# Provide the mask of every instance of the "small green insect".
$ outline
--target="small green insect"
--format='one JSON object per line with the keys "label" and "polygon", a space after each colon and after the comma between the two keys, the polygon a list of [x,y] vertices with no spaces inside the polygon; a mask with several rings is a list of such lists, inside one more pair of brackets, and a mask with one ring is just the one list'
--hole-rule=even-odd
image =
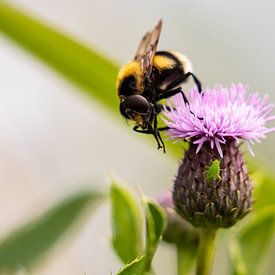
{"label": "small green insect", "polygon": [[213,159],[211,166],[210,165],[207,171],[206,178],[207,179],[207,183],[212,183],[217,180],[221,180],[220,171],[221,170],[220,167],[220,161],[216,159],[214,161]]}

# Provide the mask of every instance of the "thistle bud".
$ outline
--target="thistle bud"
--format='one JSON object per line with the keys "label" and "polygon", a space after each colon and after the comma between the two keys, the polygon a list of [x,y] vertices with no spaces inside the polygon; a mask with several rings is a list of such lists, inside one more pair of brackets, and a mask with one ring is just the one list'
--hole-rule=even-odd
{"label": "thistle bud", "polygon": [[[196,154],[196,146],[191,144],[190,149],[186,152],[182,162],[179,167],[175,182],[173,194],[174,202],[178,213],[195,226],[204,227],[228,227],[233,225],[250,211],[252,202],[251,195],[251,184],[243,157],[235,141],[232,141],[222,145],[223,155],[222,159],[216,149],[212,149],[206,145]],[[219,175],[210,181],[208,173],[214,158],[220,161],[219,171],[216,171]]]}

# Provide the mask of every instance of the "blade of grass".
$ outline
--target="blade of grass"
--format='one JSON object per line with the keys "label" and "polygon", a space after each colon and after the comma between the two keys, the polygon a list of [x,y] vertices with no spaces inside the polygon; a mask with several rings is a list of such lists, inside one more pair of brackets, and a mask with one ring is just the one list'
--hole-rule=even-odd
{"label": "blade of grass", "polygon": [[90,95],[95,97],[116,112],[118,108],[113,106],[119,102],[118,101],[115,90],[115,83],[118,67],[106,58],[99,54],[94,50],[85,46],[66,35],[61,33],[36,19],[1,1],[0,2],[0,30],[33,54],[41,59],[53,68],[64,75],[71,81],[79,85]]}
{"label": "blade of grass", "polygon": [[29,268],[48,252],[49,250],[78,219],[84,212],[88,206],[91,206],[93,210],[102,196],[94,192],[86,192],[84,193],[79,193],[75,194],[56,205],[38,218],[27,224],[17,229],[0,242],[0,274],[7,272],[8,275],[20,268]]}

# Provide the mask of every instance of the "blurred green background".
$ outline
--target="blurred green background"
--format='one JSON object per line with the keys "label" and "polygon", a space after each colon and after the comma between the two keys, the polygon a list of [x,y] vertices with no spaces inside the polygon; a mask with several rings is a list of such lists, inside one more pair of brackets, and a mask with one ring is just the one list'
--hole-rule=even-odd
{"label": "blurred green background", "polygon": [[[46,56],[57,56],[50,63],[54,70],[4,34],[17,35],[23,42],[24,36],[21,23],[14,24],[5,17],[0,0],[0,26],[5,33],[0,32],[0,182],[2,189],[0,195],[1,219],[0,234],[3,235],[32,217],[40,214],[55,202],[76,190],[93,186],[105,191],[108,187],[108,177],[114,173],[132,186],[139,186],[145,194],[155,197],[165,188],[170,187],[177,168],[178,161],[171,150],[165,155],[158,151],[152,139],[134,133],[120,116],[113,83],[117,67],[131,59],[143,34],[161,17],[164,25],[158,48],[183,52],[192,60],[196,73],[205,87],[219,82],[227,86],[234,82],[242,82],[249,85],[251,90],[270,95],[271,101],[275,102],[274,83],[275,59],[274,14],[275,4],[271,1],[182,1],[178,0],[146,1],[110,1],[18,0],[11,0],[11,4],[28,14],[104,55],[116,65],[109,65],[106,72],[86,59],[86,51],[68,43],[63,44],[57,39],[44,45],[39,37],[43,32],[35,33],[31,23],[29,29],[31,38],[28,45],[37,46]],[[111,233],[109,207],[105,203],[93,215],[77,234],[56,246],[50,257],[36,269],[35,274],[109,274],[119,269],[121,265],[109,246]],[[255,148],[257,165],[272,170],[275,152],[275,134],[271,135]],[[156,272],[160,275],[175,274],[175,254],[169,246],[162,245],[155,259]],[[215,274],[226,274],[226,251],[221,245],[220,252],[222,256],[215,265]],[[89,71],[100,80],[106,78],[105,86],[89,78]],[[75,50],[74,62],[64,54]],[[103,95],[91,97],[93,89],[102,91]],[[82,64],[82,69],[69,67],[75,62]],[[67,79],[61,74],[56,74],[55,70],[63,70]],[[66,79],[78,82],[78,86]],[[14,32],[2,27],[9,26]],[[64,51],[60,52],[60,45],[64,47]],[[14,20],[21,20],[16,14]],[[67,58],[68,64],[61,63]],[[101,106],[102,101],[108,103]],[[176,145],[179,152],[181,146]],[[91,60],[97,59],[91,55]]]}

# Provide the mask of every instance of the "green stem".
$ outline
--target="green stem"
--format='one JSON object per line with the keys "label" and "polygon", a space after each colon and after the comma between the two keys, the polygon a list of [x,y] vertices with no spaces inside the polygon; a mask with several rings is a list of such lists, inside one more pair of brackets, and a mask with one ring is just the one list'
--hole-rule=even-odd
{"label": "green stem", "polygon": [[187,275],[191,273],[193,267],[196,254],[197,250],[197,248],[184,246],[182,245],[177,245],[177,261],[178,275]]}
{"label": "green stem", "polygon": [[209,275],[211,274],[214,255],[215,254],[216,234],[216,229],[206,228],[201,228],[200,231],[200,237],[198,254],[197,261],[197,270],[196,275]]}

